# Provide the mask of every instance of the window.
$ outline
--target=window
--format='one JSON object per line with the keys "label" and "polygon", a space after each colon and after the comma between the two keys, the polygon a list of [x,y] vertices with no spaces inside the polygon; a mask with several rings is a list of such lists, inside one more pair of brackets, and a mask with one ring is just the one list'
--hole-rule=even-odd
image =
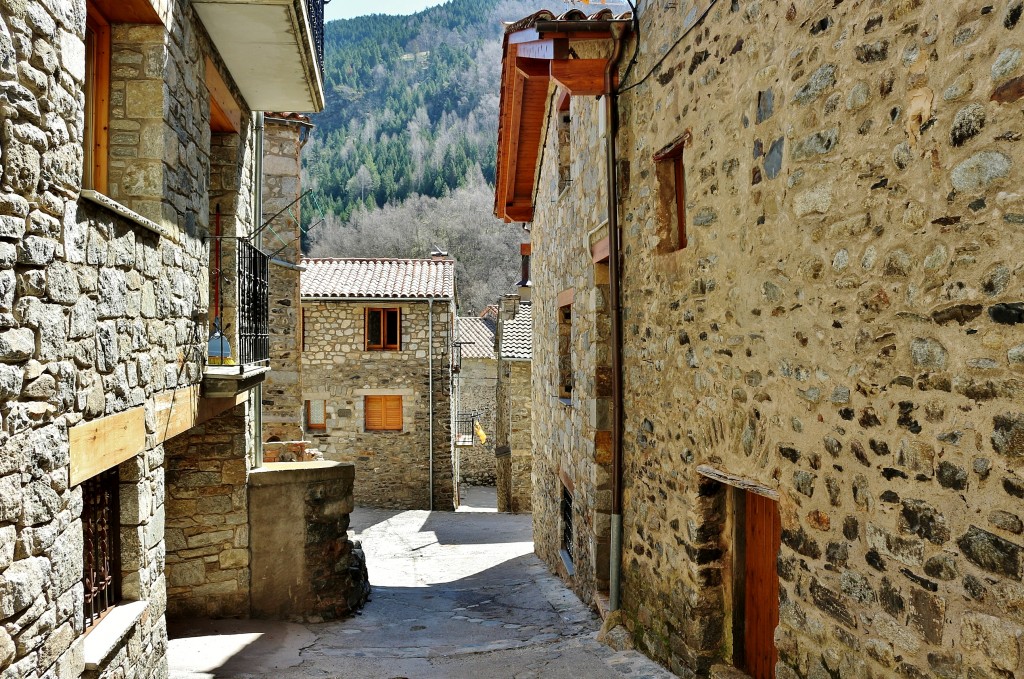
{"label": "window", "polygon": [[365,316],[365,330],[366,350],[375,351],[396,351],[400,349],[400,310],[396,308],[367,308]]}
{"label": "window", "polygon": [[673,246],[665,249],[684,249],[688,244],[685,203],[686,197],[684,156],[684,148],[689,145],[691,137],[689,131],[653,156],[656,166],[660,189],[660,198],[667,215],[669,227],[666,240]]}
{"label": "window", "polygon": [[570,108],[570,97],[568,91],[563,91],[558,102],[557,135],[559,159],[558,191],[560,195],[571,183],[571,152],[570,143],[571,139],[570,126],[571,121]]}
{"label": "window", "polygon": [[571,399],[573,386],[573,380],[571,354],[572,317],[571,304],[567,304],[559,307],[558,314],[558,397],[565,400]]}
{"label": "window", "polygon": [[87,9],[85,44],[85,55],[86,63],[84,92],[85,96],[85,123],[83,143],[84,157],[82,187],[103,193],[107,192],[108,145],[109,117],[110,73],[111,36],[109,23],[90,2]]}
{"label": "window", "polygon": [[305,405],[307,429],[312,430],[326,430],[326,402],[323,400],[306,400]]}
{"label": "window", "polygon": [[774,641],[774,633],[779,621],[779,580],[777,572],[777,560],[781,542],[781,522],[777,501],[749,491],[733,488],[737,519],[736,528],[735,572],[737,579],[734,596],[734,664],[755,679],[774,679],[778,654]]}
{"label": "window", "polygon": [[403,427],[402,400],[401,395],[386,395],[382,396],[364,396],[364,415],[366,431],[401,431]]}
{"label": "window", "polygon": [[561,512],[561,550],[563,555],[571,565],[574,559],[573,552],[573,496],[569,489],[563,485],[562,488],[562,495],[560,508]]}
{"label": "window", "polygon": [[86,629],[91,628],[111,609],[121,601],[121,566],[119,532],[120,520],[119,497],[119,474],[116,466],[83,482],[83,505],[82,514],[84,555],[84,617]]}

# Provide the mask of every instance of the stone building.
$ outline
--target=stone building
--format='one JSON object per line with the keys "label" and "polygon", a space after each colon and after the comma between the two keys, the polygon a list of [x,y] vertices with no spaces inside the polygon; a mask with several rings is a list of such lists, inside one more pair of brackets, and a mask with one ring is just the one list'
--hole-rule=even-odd
{"label": "stone building", "polygon": [[530,222],[534,251],[533,362],[534,517],[537,552],[585,598],[613,610],[639,648],[683,676],[824,677],[1024,677],[1024,509],[1022,378],[1024,199],[1021,193],[1024,75],[1021,1],[840,3],[686,0],[679,3],[639,3],[635,17],[536,14],[506,28],[495,213],[509,221]]}
{"label": "stone building", "polygon": [[301,279],[302,311],[302,386],[305,409],[305,435],[328,459],[356,464],[356,504],[391,508],[452,510],[457,503],[454,477],[451,398],[452,380],[452,347],[455,319],[454,261],[438,255],[431,259],[303,259]]}
{"label": "stone building", "polygon": [[[324,105],[318,51],[322,43],[322,2],[279,5],[195,0],[25,0],[0,3],[0,149],[0,673],[5,677],[166,676],[167,618],[173,611],[245,614],[250,562],[246,478],[256,455],[257,389],[266,369],[266,257],[254,246],[259,204],[260,109],[319,110]],[[337,498],[334,526],[347,520],[345,498]],[[230,343],[230,360],[211,360],[210,350],[225,353]],[[261,33],[238,29],[241,16]],[[218,328],[227,342],[208,341]]]}
{"label": "stone building", "polygon": [[[457,317],[456,364],[458,368],[454,381],[456,409],[455,451],[459,482],[479,486],[494,486],[496,477],[495,450],[495,425],[497,366],[494,342],[495,324],[491,318],[481,317]],[[476,431],[477,426],[485,433],[483,443]]]}
{"label": "stone building", "polygon": [[[532,353],[532,306],[529,286],[521,283],[518,294],[507,295],[499,302],[495,340],[497,359],[496,412],[496,483],[498,511],[520,513],[530,512],[532,504],[532,401],[531,397]],[[524,275],[523,281],[528,283],[529,275]]]}

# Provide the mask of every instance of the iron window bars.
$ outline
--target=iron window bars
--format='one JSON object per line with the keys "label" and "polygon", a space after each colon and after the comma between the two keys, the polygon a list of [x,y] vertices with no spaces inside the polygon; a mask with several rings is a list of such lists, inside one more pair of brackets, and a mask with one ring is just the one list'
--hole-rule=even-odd
{"label": "iron window bars", "polygon": [[119,527],[120,516],[119,505],[119,474],[117,466],[89,479],[83,483],[83,508],[82,512],[84,555],[84,620],[86,629],[90,628],[121,600],[121,569]]}
{"label": "iron window bars", "polygon": [[246,240],[239,239],[237,243],[239,307],[238,312],[239,348],[239,364],[244,365],[252,363],[269,361],[269,257]]}
{"label": "iron window bars", "polygon": [[475,413],[458,413],[456,421],[456,445],[463,446],[469,446],[473,444],[475,435],[475,425],[478,415]]}

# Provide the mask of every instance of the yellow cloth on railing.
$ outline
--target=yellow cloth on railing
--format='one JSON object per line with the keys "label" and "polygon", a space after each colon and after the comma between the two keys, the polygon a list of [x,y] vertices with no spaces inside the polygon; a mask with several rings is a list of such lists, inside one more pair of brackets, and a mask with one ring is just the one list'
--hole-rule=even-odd
{"label": "yellow cloth on railing", "polygon": [[481,445],[485,444],[487,439],[485,432],[479,422],[479,421],[474,420],[474,431]]}

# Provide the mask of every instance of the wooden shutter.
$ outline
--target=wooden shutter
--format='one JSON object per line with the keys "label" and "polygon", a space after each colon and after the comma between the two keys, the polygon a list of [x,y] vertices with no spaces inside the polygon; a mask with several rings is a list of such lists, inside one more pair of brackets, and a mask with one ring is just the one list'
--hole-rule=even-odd
{"label": "wooden shutter", "polygon": [[384,429],[401,431],[403,427],[402,410],[402,396],[384,396]]}
{"label": "wooden shutter", "polygon": [[402,397],[398,395],[388,395],[384,396],[364,396],[364,415],[365,427],[366,431],[381,430],[392,430],[401,431],[403,426],[402,411]]}
{"label": "wooden shutter", "polygon": [[745,501],[744,634],[744,669],[754,679],[774,679],[778,655],[774,642],[774,633],[779,621],[779,582],[776,563],[781,541],[781,522],[777,503],[771,499],[751,492],[745,492]]}

